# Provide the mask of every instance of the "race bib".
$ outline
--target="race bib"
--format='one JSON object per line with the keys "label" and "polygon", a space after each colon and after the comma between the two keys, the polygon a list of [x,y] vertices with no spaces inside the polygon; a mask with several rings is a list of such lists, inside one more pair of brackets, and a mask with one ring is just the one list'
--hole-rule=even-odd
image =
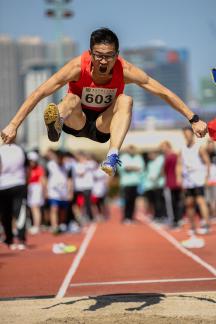
{"label": "race bib", "polygon": [[117,89],[100,88],[96,88],[84,87],[82,91],[82,95],[81,100],[82,104],[88,107],[103,108],[108,107],[113,101],[115,97],[117,90]]}

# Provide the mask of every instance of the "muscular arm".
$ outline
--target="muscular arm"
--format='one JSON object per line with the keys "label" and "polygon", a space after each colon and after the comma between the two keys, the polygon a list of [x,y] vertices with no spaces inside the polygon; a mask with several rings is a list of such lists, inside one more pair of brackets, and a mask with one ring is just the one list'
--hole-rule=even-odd
{"label": "muscular arm", "polygon": [[78,58],[73,59],[60,69],[58,72],[53,75],[46,81],[42,84],[35,90],[31,94],[25,101],[20,108],[17,113],[11,121],[14,125],[18,127],[29,113],[30,113],[37,104],[40,101],[44,98],[50,95],[62,87],[68,82],[79,78],[80,68],[80,57],[76,57]]}
{"label": "muscular arm", "polygon": [[2,138],[6,144],[12,142],[16,135],[17,130],[20,125],[27,116],[35,107],[42,99],[50,95],[56,91],[70,81],[75,81],[79,79],[81,66],[81,60],[80,56],[75,58],[70,61],[57,72],[53,75],[46,81],[33,91],[30,95],[24,102],[21,106],[16,114],[12,119],[8,125],[1,133]]}
{"label": "muscular arm", "polygon": [[[165,101],[176,110],[179,112],[189,120],[193,117],[194,114],[189,108],[177,95],[157,81],[152,78],[148,75],[142,70],[132,64],[131,64],[124,60],[124,77],[125,83],[134,83],[153,94],[158,96]],[[204,136],[207,131],[207,127],[206,123],[201,121],[192,124],[193,132],[199,137]]]}

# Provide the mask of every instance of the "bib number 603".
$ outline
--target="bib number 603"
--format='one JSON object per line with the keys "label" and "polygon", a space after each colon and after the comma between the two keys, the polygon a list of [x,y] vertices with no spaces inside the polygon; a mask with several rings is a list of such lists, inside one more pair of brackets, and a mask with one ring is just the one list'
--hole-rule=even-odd
{"label": "bib number 603", "polygon": [[103,103],[108,104],[112,102],[112,95],[107,95],[104,97],[100,94],[95,95],[95,96],[92,94],[87,94],[85,97],[85,99],[87,103],[91,103],[95,102],[97,104],[101,104]]}

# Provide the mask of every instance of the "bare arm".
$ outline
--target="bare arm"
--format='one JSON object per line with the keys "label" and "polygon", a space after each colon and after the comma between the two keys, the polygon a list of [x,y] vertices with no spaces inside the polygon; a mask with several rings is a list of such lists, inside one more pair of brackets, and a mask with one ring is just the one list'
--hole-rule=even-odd
{"label": "bare arm", "polygon": [[80,71],[80,57],[78,57],[73,59],[64,66],[56,73],[53,75],[46,81],[33,91],[30,96],[26,99],[8,125],[1,133],[1,137],[5,143],[9,143],[13,141],[16,136],[17,129],[30,112],[34,109],[37,104],[44,98],[50,95],[56,91],[70,81],[74,81],[79,79]]}
{"label": "bare arm", "polygon": [[211,164],[209,156],[206,149],[203,147],[201,147],[199,151],[200,156],[203,162],[206,166],[207,167],[206,180],[206,184],[209,178],[210,172],[210,166]]}
{"label": "bare arm", "polygon": [[[144,71],[133,65],[125,61],[124,62],[124,73],[125,83],[134,83],[153,94],[158,96],[165,101],[176,110],[179,112],[189,120],[193,117],[194,114],[189,108],[177,95],[154,79],[147,75]],[[197,137],[205,136],[207,132],[207,126],[205,122],[201,121],[192,124],[193,130]]]}

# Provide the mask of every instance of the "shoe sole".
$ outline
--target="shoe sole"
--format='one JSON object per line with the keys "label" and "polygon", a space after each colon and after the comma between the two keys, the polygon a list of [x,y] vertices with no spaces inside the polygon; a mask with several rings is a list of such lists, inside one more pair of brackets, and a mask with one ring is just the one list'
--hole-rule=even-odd
{"label": "shoe sole", "polygon": [[110,176],[111,176],[115,175],[113,173],[113,169],[107,166],[101,166],[101,168],[104,172]]}
{"label": "shoe sole", "polygon": [[60,134],[62,132],[59,132],[55,129],[57,128],[61,129],[60,117],[59,114],[57,106],[54,104],[52,103],[48,105],[44,112],[44,120],[47,128],[49,140],[55,142],[59,140]]}

